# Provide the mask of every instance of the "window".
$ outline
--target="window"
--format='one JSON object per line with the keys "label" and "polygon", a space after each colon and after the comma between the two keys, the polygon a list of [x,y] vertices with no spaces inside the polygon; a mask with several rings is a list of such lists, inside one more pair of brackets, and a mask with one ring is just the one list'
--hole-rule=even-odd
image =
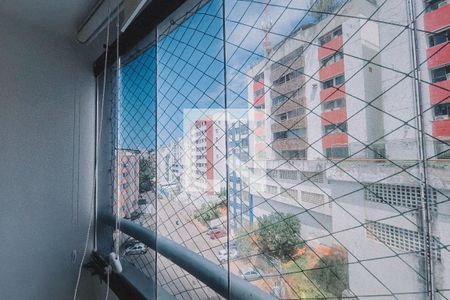
{"label": "window", "polygon": [[287,137],[287,131],[283,131],[281,132],[277,132],[273,133],[273,139],[275,140],[282,139],[286,139]]}
{"label": "window", "polygon": [[343,107],[345,107],[345,100],[343,99],[336,99],[338,100],[329,101],[324,103],[323,106],[323,111],[328,111],[336,109]]}
{"label": "window", "polygon": [[271,69],[274,70],[282,66],[289,66],[293,60],[297,59],[301,57],[303,51],[303,47],[301,47],[297,49],[285,56],[281,59],[275,63],[271,65]]}
{"label": "window", "polygon": [[325,125],[324,128],[324,134],[330,134],[343,133],[347,132],[347,123],[345,122],[343,123],[337,124],[333,124]]}
{"label": "window", "polygon": [[321,46],[329,42],[333,39],[337,37],[342,35],[342,29],[339,25],[339,27],[319,38],[319,41]]}
{"label": "window", "polygon": [[435,141],[434,144],[435,149],[436,153],[438,159],[450,159],[450,140],[446,141],[442,141],[444,142],[439,141]]}
{"label": "window", "polygon": [[299,116],[304,113],[304,109],[300,108],[298,108],[287,112],[276,115],[275,116],[274,118],[275,120],[280,122],[295,118]]}
{"label": "window", "polygon": [[450,40],[450,29],[447,29],[443,31],[438,33],[433,34],[429,36],[429,43],[430,47],[432,47],[446,42]]}
{"label": "window", "polygon": [[434,107],[434,111],[435,119],[446,119],[450,118],[450,103],[445,103],[443,104],[439,104],[435,106]]}
{"label": "window", "polygon": [[304,74],[303,68],[300,68],[300,69],[293,71],[287,74],[282,76],[273,82],[274,85],[280,85],[288,82],[298,77],[303,74]]}
{"label": "window", "polygon": [[340,51],[339,51],[334,54],[326,58],[321,61],[321,66],[323,67],[328,66],[338,61],[343,59],[343,53]]}
{"label": "window", "polygon": [[285,159],[289,160],[294,159],[303,159],[306,157],[306,153],[305,150],[284,150],[281,152],[281,156]]}
{"label": "window", "polygon": [[260,97],[264,95],[264,88],[262,88],[260,89],[256,91],[255,90],[254,97],[256,98]]}
{"label": "window", "polygon": [[296,129],[291,129],[286,131],[276,132],[273,135],[274,140],[280,139],[293,138],[298,138],[305,137],[306,135],[306,128],[300,128]]}
{"label": "window", "polygon": [[280,105],[288,100],[288,97],[285,95],[281,95],[276,97],[272,100],[273,105],[275,106]]}
{"label": "window", "polygon": [[442,7],[448,3],[448,0],[429,0],[431,1],[426,1],[428,2],[426,7],[426,11],[429,12],[439,9],[441,7]]}
{"label": "window", "polygon": [[348,147],[334,147],[326,149],[326,157],[329,158],[346,158],[349,156]]}
{"label": "window", "polygon": [[326,89],[328,88],[337,86],[344,83],[345,82],[345,78],[344,75],[341,75],[332,79],[327,80],[323,82],[322,83],[322,89]]}
{"label": "window", "polygon": [[254,82],[262,82],[264,79],[264,72],[258,74],[253,78]]}
{"label": "window", "polygon": [[434,83],[443,81],[450,80],[450,66],[445,66],[431,71],[432,82]]}

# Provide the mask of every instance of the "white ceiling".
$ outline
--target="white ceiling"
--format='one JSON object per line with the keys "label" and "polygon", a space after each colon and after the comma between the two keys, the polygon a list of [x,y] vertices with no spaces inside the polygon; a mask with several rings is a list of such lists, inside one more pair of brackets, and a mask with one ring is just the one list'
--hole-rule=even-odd
{"label": "white ceiling", "polygon": [[5,15],[28,24],[59,35],[63,35],[71,38],[75,38],[78,27],[94,6],[98,0],[0,0],[0,12]]}

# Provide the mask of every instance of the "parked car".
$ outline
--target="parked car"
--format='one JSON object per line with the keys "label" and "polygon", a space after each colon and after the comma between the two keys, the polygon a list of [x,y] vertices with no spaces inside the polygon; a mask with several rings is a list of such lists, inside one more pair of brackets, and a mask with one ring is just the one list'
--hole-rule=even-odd
{"label": "parked car", "polygon": [[143,254],[147,253],[148,249],[147,246],[142,243],[139,242],[139,243],[134,244],[127,247],[124,252],[124,255],[136,255]]}
{"label": "parked car", "polygon": [[220,262],[223,262],[229,260],[227,259],[231,260],[237,257],[238,255],[238,253],[236,249],[231,249],[230,247],[230,252],[228,253],[229,252],[225,249],[220,250],[218,254],[218,258]]}
{"label": "parked car", "polygon": [[211,239],[215,239],[220,238],[226,236],[227,233],[225,229],[211,229],[208,233]]}
{"label": "parked car", "polygon": [[250,268],[246,269],[240,270],[240,276],[244,279],[250,281],[262,278],[263,274],[263,271],[259,269],[255,268]]}
{"label": "parked car", "polygon": [[[230,250],[233,249],[237,250],[237,245],[236,241],[232,240],[229,242],[229,246]],[[223,249],[228,249],[228,242],[226,242],[223,247],[225,248]]]}
{"label": "parked car", "polygon": [[220,230],[224,231],[225,229],[223,227],[219,226],[211,226],[213,227],[208,227],[206,234],[209,235],[210,235],[210,234],[212,230]]}
{"label": "parked car", "polygon": [[136,244],[140,243],[142,243],[137,240],[131,238],[127,240],[122,243],[121,247],[122,249],[126,249]]}

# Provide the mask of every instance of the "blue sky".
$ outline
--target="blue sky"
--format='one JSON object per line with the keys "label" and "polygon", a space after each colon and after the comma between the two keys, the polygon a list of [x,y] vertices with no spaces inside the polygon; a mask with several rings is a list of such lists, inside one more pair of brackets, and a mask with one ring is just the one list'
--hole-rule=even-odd
{"label": "blue sky", "polygon": [[[225,108],[224,83],[222,0],[212,0],[167,35],[160,36],[156,47],[151,48],[133,61],[122,67],[121,77],[119,141],[122,148],[147,149],[154,148],[156,132],[159,146],[169,144],[183,135],[183,125],[187,124],[183,117],[183,111],[187,109],[215,110]],[[287,11],[282,7],[290,1],[280,0],[272,0],[272,4],[264,16],[264,6],[260,3],[237,0],[226,0],[225,5],[226,22],[225,22],[227,61],[227,108],[247,108],[247,87],[249,80],[245,74],[250,67],[262,58],[263,51],[262,42],[264,38],[263,24],[268,22],[272,24],[270,39],[273,45],[280,42],[284,36],[300,25],[298,21],[309,22],[302,11],[294,9],[307,7],[308,0],[293,1]],[[157,120],[157,129],[152,125],[155,121],[155,99],[158,99]],[[158,73],[156,78],[156,68]]]}

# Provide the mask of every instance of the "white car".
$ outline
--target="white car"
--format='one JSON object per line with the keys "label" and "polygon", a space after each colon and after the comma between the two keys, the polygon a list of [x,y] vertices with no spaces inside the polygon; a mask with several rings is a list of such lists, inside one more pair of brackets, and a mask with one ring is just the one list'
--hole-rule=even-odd
{"label": "white car", "polygon": [[142,243],[139,242],[139,243],[134,244],[127,247],[124,252],[124,255],[136,255],[143,254],[147,253],[148,249],[148,247]]}
{"label": "white car", "polygon": [[229,258],[228,258],[228,253],[227,249],[223,249],[219,251],[218,256],[219,261],[223,262],[228,260],[229,259],[231,260],[232,259],[236,258],[238,253],[236,249],[230,249]]}
{"label": "white car", "polygon": [[244,279],[249,281],[254,280],[261,278],[262,278],[263,273],[262,270],[258,269],[249,268],[249,269],[240,270],[240,276]]}

